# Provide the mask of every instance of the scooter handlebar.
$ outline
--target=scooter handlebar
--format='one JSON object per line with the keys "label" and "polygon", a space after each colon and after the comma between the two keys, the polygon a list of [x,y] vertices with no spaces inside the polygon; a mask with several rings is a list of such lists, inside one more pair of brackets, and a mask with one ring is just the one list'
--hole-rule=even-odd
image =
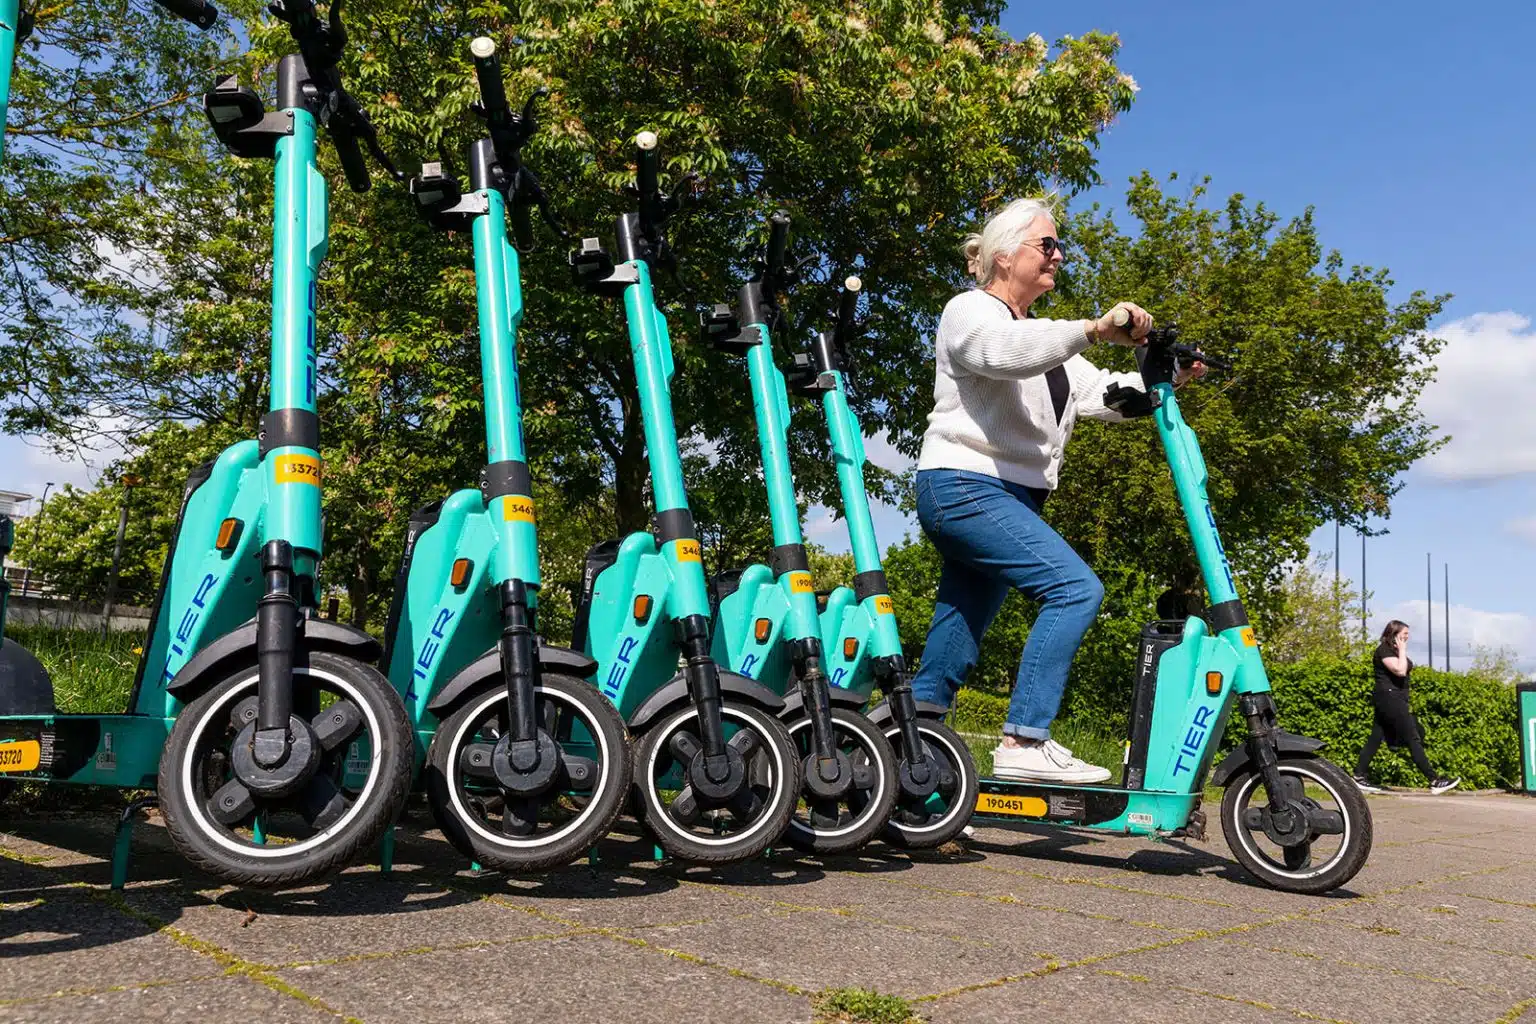
{"label": "scooter handlebar", "polygon": [[470,47],[479,88],[481,108],[488,121],[494,124],[504,123],[511,114],[499,65],[494,41],[487,36],[479,36],[471,42]]}
{"label": "scooter handlebar", "polygon": [[766,254],[765,269],[765,281],[778,283],[784,274],[790,223],[790,218],[787,212],[780,210],[772,214],[769,219],[770,231]]}
{"label": "scooter handlebar", "polygon": [[862,282],[859,277],[851,275],[846,278],[841,292],[836,327],[836,337],[840,348],[846,346],[853,336],[856,326],[856,313],[859,296],[862,290]]}
{"label": "scooter handlebar", "polygon": [[201,30],[207,30],[217,21],[218,11],[213,4],[202,0],[155,0],[160,6]]}
{"label": "scooter handlebar", "polygon": [[653,202],[659,191],[659,166],[658,139],[655,133],[647,130],[638,133],[635,139],[637,151],[637,184],[643,205]]}

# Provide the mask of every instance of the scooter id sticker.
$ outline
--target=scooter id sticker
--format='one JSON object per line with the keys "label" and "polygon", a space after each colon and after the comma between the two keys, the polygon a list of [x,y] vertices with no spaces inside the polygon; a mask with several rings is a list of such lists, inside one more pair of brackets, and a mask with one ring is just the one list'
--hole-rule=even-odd
{"label": "scooter id sticker", "polygon": [[790,588],[792,593],[807,593],[812,592],[813,588],[812,578],[810,574],[805,572],[795,572],[790,574]]}
{"label": "scooter id sticker", "polygon": [[279,484],[290,483],[301,483],[319,487],[321,480],[321,463],[318,457],[306,455],[283,455],[277,457],[275,463],[275,482]]}
{"label": "scooter id sticker", "polygon": [[894,614],[894,608],[892,599],[887,596],[877,596],[874,603],[876,610],[879,614]]}
{"label": "scooter id sticker", "polygon": [[1257,641],[1252,627],[1244,627],[1241,631],[1240,635],[1245,646],[1253,647],[1257,647]]}
{"label": "scooter id sticker", "polygon": [[992,793],[979,793],[975,809],[975,813],[1037,818],[1044,818],[1048,812],[1048,806],[1045,800],[1030,796],[1015,796]]}
{"label": "scooter id sticker", "polygon": [[536,523],[536,513],[534,503],[531,498],[521,497],[508,497],[503,505],[503,517],[505,521],[519,521],[531,523]]}
{"label": "scooter id sticker", "polygon": [[0,772],[25,772],[37,769],[41,758],[41,746],[38,741],[29,740],[0,744]]}
{"label": "scooter id sticker", "polygon": [[676,545],[676,558],[681,561],[701,562],[701,551],[699,542],[695,540],[679,540]]}

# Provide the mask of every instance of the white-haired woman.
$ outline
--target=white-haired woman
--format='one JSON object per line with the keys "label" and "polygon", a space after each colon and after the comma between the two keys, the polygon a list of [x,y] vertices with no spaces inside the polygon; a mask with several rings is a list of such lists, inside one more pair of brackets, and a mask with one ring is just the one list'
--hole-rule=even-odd
{"label": "white-haired woman", "polygon": [[[936,335],[936,382],[916,480],[919,522],[944,559],[935,612],[913,689],[916,698],[947,706],[977,660],[984,633],[1012,588],[1040,601],[1040,611],[1024,648],[1000,747],[994,751],[994,774],[1003,778],[1070,783],[1106,782],[1109,770],[1083,762],[1049,736],[1073,658],[1103,599],[1103,586],[1090,568],[1040,516],[1046,499],[1058,482],[1063,452],[1077,417],[1120,420],[1103,402],[1110,383],[1141,389],[1140,376],[1101,371],[1081,355],[1097,342],[1139,346],[1153,325],[1152,317],[1133,303],[1119,303],[1096,320],[1028,319],[1029,306],[1052,288],[1064,254],[1049,207],[1042,200],[1022,199],[1008,205],[966,242],[965,255],[979,287],[956,296],[945,306]],[[1118,310],[1127,314],[1125,327],[1115,325]]]}

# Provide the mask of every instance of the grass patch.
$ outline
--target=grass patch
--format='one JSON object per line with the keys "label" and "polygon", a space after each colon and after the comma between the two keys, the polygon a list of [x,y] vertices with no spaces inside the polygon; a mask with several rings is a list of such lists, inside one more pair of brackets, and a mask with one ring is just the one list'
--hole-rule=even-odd
{"label": "grass patch", "polygon": [[851,987],[823,990],[813,997],[816,1024],[923,1024],[923,1019],[915,1013],[907,1000],[898,996],[881,994],[872,990]]}
{"label": "grass patch", "polygon": [[86,714],[115,714],[124,712],[139,658],[137,651],[143,644],[145,634],[135,631],[112,631],[104,638],[99,630],[61,629],[44,626],[7,626],[7,638],[31,651],[48,671],[52,679],[57,710],[63,713]]}

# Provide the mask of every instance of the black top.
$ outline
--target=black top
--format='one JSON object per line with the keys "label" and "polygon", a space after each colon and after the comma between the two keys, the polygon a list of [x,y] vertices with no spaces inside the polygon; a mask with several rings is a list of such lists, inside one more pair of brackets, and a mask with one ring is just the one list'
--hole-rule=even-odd
{"label": "black top", "polygon": [[1396,657],[1396,648],[1385,643],[1381,643],[1376,650],[1373,659],[1374,676],[1377,687],[1389,687],[1406,693],[1413,666],[1411,659],[1407,659],[1407,671],[1401,675],[1392,672],[1384,662],[1385,657]]}

